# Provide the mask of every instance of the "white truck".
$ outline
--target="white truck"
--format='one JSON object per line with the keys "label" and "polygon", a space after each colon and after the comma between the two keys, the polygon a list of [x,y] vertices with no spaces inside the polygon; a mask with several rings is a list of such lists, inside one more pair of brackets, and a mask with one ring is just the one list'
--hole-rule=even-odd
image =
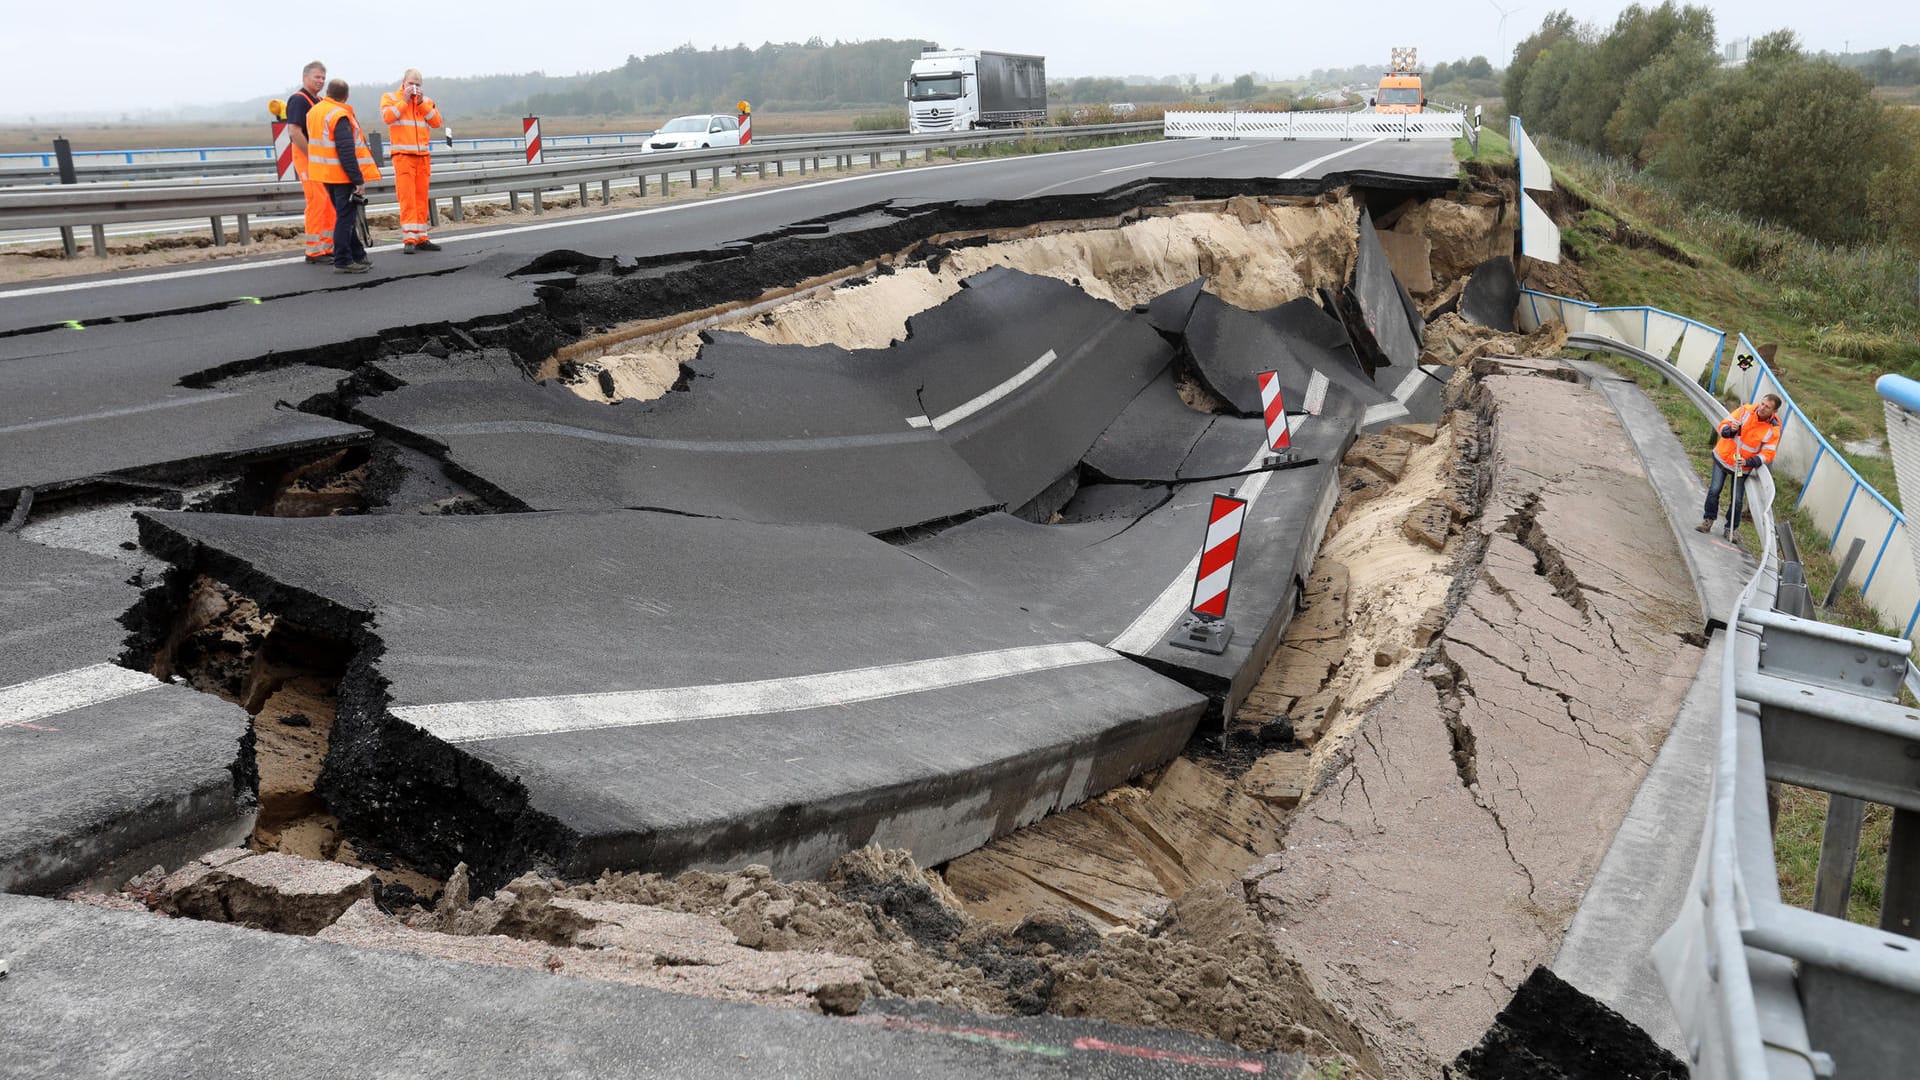
{"label": "white truck", "polygon": [[1045,122],[1047,89],[1044,56],[984,51],[928,49],[913,62],[904,90],[908,108],[910,132],[915,134],[1006,127]]}

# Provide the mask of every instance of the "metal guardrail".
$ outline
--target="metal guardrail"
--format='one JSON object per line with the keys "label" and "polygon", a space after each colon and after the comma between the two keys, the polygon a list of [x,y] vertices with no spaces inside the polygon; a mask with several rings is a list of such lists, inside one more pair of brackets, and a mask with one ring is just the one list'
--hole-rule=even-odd
{"label": "metal guardrail", "polygon": [[[862,157],[874,168],[884,155],[896,154],[903,165],[910,153],[929,157],[942,150],[955,157],[960,148],[1041,138],[1070,140],[1156,132],[1159,122],[1145,122],[921,135],[843,135],[670,153],[635,152],[544,164],[483,167],[435,174],[433,214],[437,223],[439,200],[451,200],[454,220],[461,220],[463,198],[506,193],[517,208],[519,194],[532,194],[535,214],[543,212],[542,192],[577,186],[584,203],[590,185],[599,183],[603,202],[609,200],[612,181],[636,178],[644,191],[648,177],[658,177],[664,191],[669,176],[685,172],[696,185],[700,172],[710,173],[716,186],[723,171],[737,173],[743,169],[783,175],[789,162],[803,175],[827,159],[843,170]],[[248,242],[251,217],[300,213],[305,204],[299,183],[290,180],[188,185],[116,186],[84,185],[0,191],[0,231],[91,226],[96,254],[105,254],[105,224],[172,221],[202,217],[212,220],[217,243],[225,243],[220,218],[235,216],[243,245]],[[391,195],[391,179],[369,185],[369,196]]]}
{"label": "metal guardrail", "polygon": [[1382,114],[1340,111],[1239,112],[1235,111],[1183,111],[1164,114],[1165,135],[1170,138],[1321,140],[1353,141],[1362,139],[1389,138],[1401,141],[1465,137],[1469,118],[1463,113]]}
{"label": "metal guardrail", "polygon": [[[1897,704],[1899,691],[1917,681],[1907,640],[1815,622],[1796,551],[1782,552],[1771,469],[1762,468],[1746,486],[1763,548],[1758,569],[1727,612],[1713,797],[1687,899],[1679,916],[1655,948],[1655,959],[1687,1040],[1693,1075],[1708,1080],[1907,1076],[1920,1049],[1920,862],[1920,713]],[[1713,327],[1651,308],[1603,308],[1523,290],[1520,322],[1538,326],[1542,300],[1582,325],[1567,344],[1640,359],[1684,390],[1709,425],[1726,409],[1698,380],[1717,377],[1726,335]],[[1830,794],[1813,912],[1780,902],[1768,783],[1782,781]],[[1868,801],[1895,808],[1879,930],[1845,921],[1864,812]],[[1909,454],[1920,464],[1920,429]]]}
{"label": "metal guardrail", "polygon": [[[187,148],[147,151],[74,151],[76,160],[86,153],[129,157],[125,163],[75,165],[79,183],[115,183],[224,177],[271,177],[275,169],[271,147],[232,147],[228,148]],[[430,147],[436,167],[450,162],[463,166],[479,163],[507,164],[524,161],[524,143],[519,137],[455,139],[455,149],[436,142]],[[36,163],[53,159],[51,154],[0,154],[0,187],[58,184],[58,167]],[[571,138],[616,138],[630,142],[555,144],[559,136],[543,137],[543,154],[548,158],[570,159],[646,151],[641,148],[650,132],[631,136],[575,136]],[[840,132],[799,135],[761,135],[750,146],[789,146],[820,138],[878,140],[908,134],[904,130],[880,132]],[[220,159],[155,160],[131,161],[132,155],[171,155],[192,154],[208,150],[231,151],[233,156]],[[8,158],[36,162],[25,166],[11,164]]]}

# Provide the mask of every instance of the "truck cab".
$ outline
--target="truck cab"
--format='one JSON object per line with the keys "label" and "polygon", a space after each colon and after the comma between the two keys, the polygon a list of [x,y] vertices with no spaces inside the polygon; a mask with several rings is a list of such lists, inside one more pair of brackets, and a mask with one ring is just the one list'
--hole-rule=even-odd
{"label": "truck cab", "polygon": [[1395,47],[1392,51],[1390,66],[1376,88],[1372,102],[1374,112],[1382,114],[1417,114],[1425,111],[1426,101],[1416,47]]}
{"label": "truck cab", "polygon": [[1381,79],[1374,96],[1374,111],[1383,114],[1416,114],[1424,111],[1425,101],[1421,75],[1408,73],[1389,73]]}
{"label": "truck cab", "polygon": [[950,132],[1045,123],[1047,91],[1044,56],[989,51],[929,49],[913,61],[905,87],[910,133]]}
{"label": "truck cab", "polygon": [[980,113],[978,91],[977,53],[950,51],[925,53],[913,61],[904,90],[908,108],[909,130],[911,134],[971,130],[978,125]]}

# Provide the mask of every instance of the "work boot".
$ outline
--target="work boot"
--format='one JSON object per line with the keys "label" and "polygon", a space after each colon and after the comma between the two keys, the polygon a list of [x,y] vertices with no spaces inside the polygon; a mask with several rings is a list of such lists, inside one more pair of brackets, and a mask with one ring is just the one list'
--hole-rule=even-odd
{"label": "work boot", "polygon": [[441,246],[429,240],[420,240],[409,249],[410,251],[414,250],[428,252],[436,252],[442,250]]}
{"label": "work boot", "polygon": [[419,245],[412,243],[403,244],[403,254],[414,254]]}
{"label": "work boot", "polygon": [[335,272],[341,274],[355,274],[364,273],[371,269],[370,264],[362,262],[349,264],[345,266],[336,266]]}
{"label": "work boot", "polygon": [[323,254],[321,255],[307,255],[304,260],[306,265],[313,266],[332,265],[332,254]]}
{"label": "work boot", "polygon": [[1712,532],[1715,522],[1709,518],[1701,521],[1696,527],[1696,531],[1704,533]]}

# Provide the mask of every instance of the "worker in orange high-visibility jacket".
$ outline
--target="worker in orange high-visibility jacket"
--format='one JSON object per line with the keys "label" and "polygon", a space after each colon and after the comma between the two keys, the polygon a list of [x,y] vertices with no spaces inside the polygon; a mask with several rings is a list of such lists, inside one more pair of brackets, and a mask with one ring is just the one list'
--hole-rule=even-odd
{"label": "worker in orange high-visibility jacket", "polygon": [[434,101],[423,93],[421,72],[409,68],[403,75],[398,90],[382,95],[381,112],[389,132],[388,146],[398,198],[405,253],[441,250],[428,236],[430,196],[429,191],[431,165],[430,148],[432,129],[444,126],[444,120]]}
{"label": "worker in orange high-visibility jacket", "polygon": [[[1783,400],[1776,394],[1768,393],[1757,402],[1736,408],[1716,426],[1717,441],[1712,475],[1703,510],[1703,520],[1695,529],[1702,532],[1712,531],[1719,516],[1720,497],[1728,478],[1738,475],[1743,484],[1747,475],[1773,461],[1779,444],[1782,422],[1778,414]],[[1745,500],[1734,500],[1744,506]]]}
{"label": "worker in orange high-visibility jacket", "polygon": [[347,103],[349,84],[338,79],[328,82],[325,98],[308,113],[308,133],[311,176],[325,185],[336,215],[332,259],[337,273],[361,273],[371,268],[357,230],[358,215],[364,212],[364,185],[381,177],[352,108]]}
{"label": "worker in orange high-visibility jacket", "polygon": [[334,227],[334,211],[325,186],[309,177],[309,142],[306,125],[311,108],[322,100],[327,68],[322,62],[312,61],[303,68],[302,87],[287,98],[285,120],[292,125],[288,132],[292,149],[295,174],[301,181],[305,203],[305,260],[308,265],[326,265],[332,262],[332,235]]}

